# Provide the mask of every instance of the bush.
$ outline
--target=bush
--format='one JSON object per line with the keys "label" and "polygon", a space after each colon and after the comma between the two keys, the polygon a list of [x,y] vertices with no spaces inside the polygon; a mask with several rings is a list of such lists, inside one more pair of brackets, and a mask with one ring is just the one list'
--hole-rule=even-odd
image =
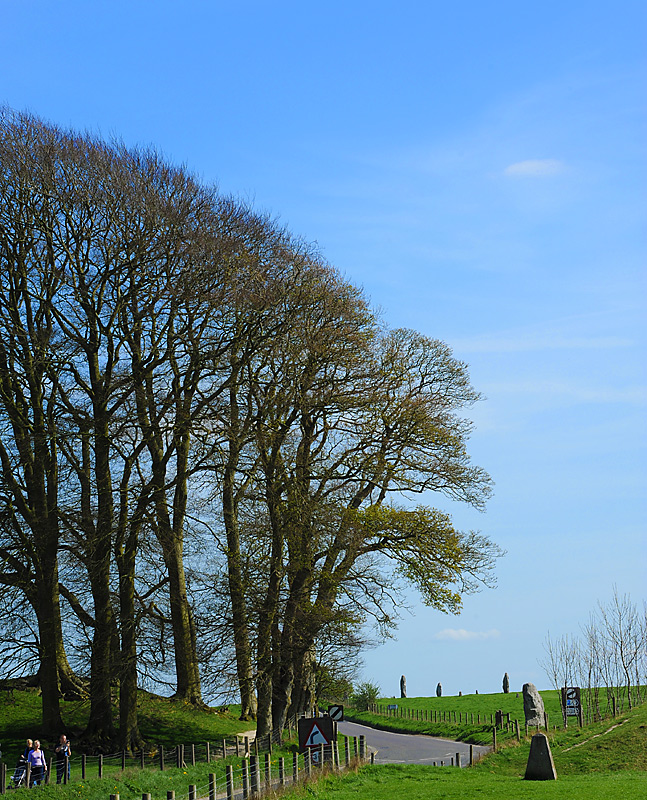
{"label": "bush", "polygon": [[367,682],[363,682],[357,686],[352,698],[354,707],[361,711],[367,711],[369,707],[377,702],[381,694],[381,690],[378,684]]}

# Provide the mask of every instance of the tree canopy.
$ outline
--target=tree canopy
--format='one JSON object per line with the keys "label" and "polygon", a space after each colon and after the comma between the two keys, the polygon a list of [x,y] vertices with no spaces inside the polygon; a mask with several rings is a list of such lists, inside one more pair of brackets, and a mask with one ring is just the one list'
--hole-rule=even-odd
{"label": "tree canopy", "polygon": [[[389,330],[361,293],[316,251],[269,217],[203,183],[154,152],[56,128],[34,117],[5,110],[0,115],[0,603],[22,605],[27,633],[5,626],[6,665],[23,672],[37,662],[46,733],[61,727],[60,697],[89,694],[91,709],[85,740],[94,747],[140,747],[136,695],[140,682],[171,682],[176,697],[200,705],[204,679],[210,687],[239,692],[243,717],[256,717],[261,734],[312,704],[325,669],[317,655],[334,641],[352,650],[361,647],[361,628],[369,617],[384,626],[391,624],[394,582],[412,583],[426,603],[442,611],[458,612],[463,594],[491,581],[498,548],[483,534],[457,531],[447,513],[416,501],[442,495],[482,509],[491,491],[490,478],[469,459],[467,409],[478,400],[465,364],[454,358],[447,344],[410,330]],[[119,720],[112,715],[111,688],[119,686]]]}

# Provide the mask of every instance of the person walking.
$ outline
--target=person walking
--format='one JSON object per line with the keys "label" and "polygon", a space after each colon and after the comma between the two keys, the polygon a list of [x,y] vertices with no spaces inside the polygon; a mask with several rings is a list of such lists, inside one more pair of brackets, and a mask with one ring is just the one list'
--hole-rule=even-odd
{"label": "person walking", "polygon": [[33,744],[33,748],[28,755],[28,762],[30,766],[31,775],[30,782],[30,786],[39,785],[43,781],[47,771],[47,765],[44,752],[40,749],[40,740],[34,740]]}
{"label": "person walking", "polygon": [[[57,780],[57,784],[69,781],[70,777],[70,764],[69,760],[71,756],[71,746],[65,734],[61,734],[59,741],[55,749],[56,758]],[[65,779],[66,758],[67,760],[67,775]]]}

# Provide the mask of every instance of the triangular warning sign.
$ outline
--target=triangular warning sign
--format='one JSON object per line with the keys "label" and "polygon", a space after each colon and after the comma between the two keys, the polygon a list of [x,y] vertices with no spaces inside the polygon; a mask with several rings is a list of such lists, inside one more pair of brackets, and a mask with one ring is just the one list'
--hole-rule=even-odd
{"label": "triangular warning sign", "polygon": [[327,745],[330,744],[328,740],[324,735],[316,723],[314,723],[307,740],[305,746],[308,747],[314,747],[322,744]]}

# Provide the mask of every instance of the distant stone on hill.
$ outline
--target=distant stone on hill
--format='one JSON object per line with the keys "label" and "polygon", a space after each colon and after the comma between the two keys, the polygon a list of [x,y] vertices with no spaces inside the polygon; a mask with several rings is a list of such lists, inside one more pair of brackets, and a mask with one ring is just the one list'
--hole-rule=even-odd
{"label": "distant stone on hill", "polygon": [[533,683],[527,683],[523,685],[523,700],[525,719],[527,725],[532,726],[543,726],[545,722],[545,713],[544,704],[541,696]]}
{"label": "distant stone on hill", "polygon": [[401,691],[400,697],[402,698],[406,698],[407,696],[406,678],[405,675],[402,675],[400,681],[400,693]]}

